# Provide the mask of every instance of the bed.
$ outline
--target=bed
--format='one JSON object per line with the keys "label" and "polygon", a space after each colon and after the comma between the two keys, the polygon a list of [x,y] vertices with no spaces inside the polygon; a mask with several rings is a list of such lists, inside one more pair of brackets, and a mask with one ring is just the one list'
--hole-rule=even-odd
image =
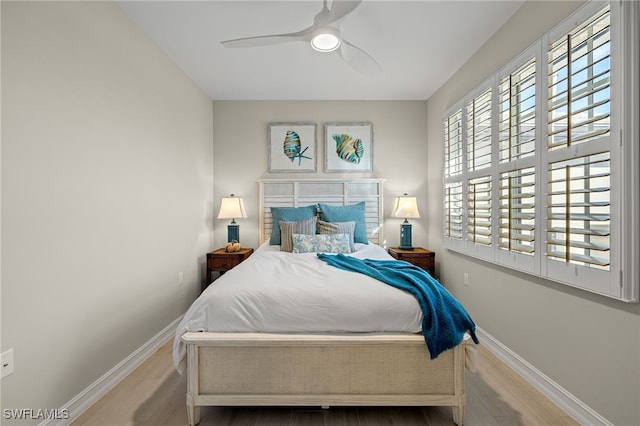
{"label": "bed", "polygon": [[[305,243],[321,241],[345,250],[349,258],[385,260],[391,259],[382,246],[384,242],[382,223],[383,180],[377,179],[313,180],[268,179],[260,181],[260,246],[250,258],[222,276],[196,300],[178,326],[174,343],[174,363],[179,372],[187,374],[187,408],[189,425],[198,424],[200,406],[368,406],[452,406],[454,423],[463,425],[465,405],[464,368],[470,346],[468,338],[431,360],[421,329],[422,311],[412,296],[367,276],[338,269],[324,263]],[[312,206],[323,206],[323,212],[360,209],[360,221],[351,234],[328,235],[329,240],[294,233],[293,249],[303,253],[292,253],[272,241],[272,232],[277,227],[283,241],[291,239],[277,212],[290,209],[300,211]],[[306,218],[295,223],[325,219],[320,213],[314,219]],[[349,221],[334,220],[329,222],[352,225]],[[361,242],[364,228],[368,245]]]}

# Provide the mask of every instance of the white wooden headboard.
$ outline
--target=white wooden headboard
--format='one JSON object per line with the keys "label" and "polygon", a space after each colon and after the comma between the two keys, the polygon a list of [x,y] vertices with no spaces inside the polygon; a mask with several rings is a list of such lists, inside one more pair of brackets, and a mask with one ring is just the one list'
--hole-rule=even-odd
{"label": "white wooden headboard", "polygon": [[259,214],[259,240],[261,244],[269,238],[273,226],[270,207],[302,207],[319,203],[334,205],[350,205],[365,201],[365,218],[368,239],[372,243],[380,245],[384,243],[383,226],[383,179],[264,179],[259,181],[259,195],[260,199]]}

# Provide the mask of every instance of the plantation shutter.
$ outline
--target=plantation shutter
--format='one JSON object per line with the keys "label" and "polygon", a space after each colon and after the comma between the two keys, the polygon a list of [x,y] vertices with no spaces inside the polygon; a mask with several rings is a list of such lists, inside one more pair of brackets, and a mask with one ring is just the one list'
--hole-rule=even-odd
{"label": "plantation shutter", "polygon": [[499,160],[503,163],[535,155],[536,132],[535,123],[536,117],[535,113],[536,107],[535,97],[536,93],[535,76],[535,58],[531,60],[501,80],[499,87]]}
{"label": "plantation shutter", "polygon": [[[611,147],[610,98],[610,10],[606,7],[573,31],[549,45],[549,96],[548,111],[549,117],[547,147],[549,153],[547,209],[546,254],[548,260],[587,268],[591,271],[600,270],[609,271],[610,265],[611,231],[610,151]],[[554,274],[554,266],[550,264],[550,273]]]}
{"label": "plantation shutter", "polygon": [[468,171],[473,171],[489,167],[491,166],[492,154],[491,146],[492,142],[491,122],[492,116],[491,99],[492,93],[490,88],[480,95],[472,99],[466,106],[467,132],[467,167]]}
{"label": "plantation shutter", "polygon": [[447,185],[445,188],[444,216],[445,220],[445,237],[460,240],[462,239],[463,204],[462,195],[462,183],[453,183]]}
{"label": "plantation shutter", "polygon": [[469,179],[467,186],[467,241],[478,244],[487,245],[491,244],[492,231],[491,222],[491,176]]}
{"label": "plantation shutter", "polygon": [[499,248],[520,253],[534,254],[535,228],[535,168],[530,168],[502,173],[500,177],[499,216]]}
{"label": "plantation shutter", "polygon": [[593,141],[610,133],[610,15],[608,7],[594,16],[589,22],[549,46],[549,114],[548,147],[551,150],[566,148],[572,145]]}
{"label": "plantation shutter", "polygon": [[610,169],[609,152],[554,163],[550,165],[549,178],[550,191],[548,197],[547,256],[554,260],[609,270],[610,230]]}
{"label": "plantation shutter", "polygon": [[637,36],[640,31],[640,2],[589,2],[452,106],[444,115],[444,248],[550,280],[629,302],[638,302],[640,298],[640,265],[637,261],[640,245],[638,210],[640,206],[640,144],[640,90],[640,52],[637,47]]}
{"label": "plantation shutter", "polygon": [[444,226],[445,244],[462,240],[463,234],[463,202],[462,181],[461,183],[463,168],[463,116],[462,109],[457,109],[445,118],[443,124],[443,133],[445,158],[444,171],[445,175],[444,202]]}
{"label": "plantation shutter", "polygon": [[498,260],[502,263],[518,269],[533,272],[538,269],[534,259],[536,239],[536,147],[537,140],[536,115],[537,104],[536,100],[536,59],[529,57],[521,62],[519,66],[499,80],[499,110],[498,115],[499,143],[498,160],[499,164],[498,215]]}
{"label": "plantation shutter", "polygon": [[462,155],[463,151],[462,122],[462,110],[458,110],[445,119],[443,124],[445,161],[444,168],[445,176],[449,177],[457,175],[462,172]]}

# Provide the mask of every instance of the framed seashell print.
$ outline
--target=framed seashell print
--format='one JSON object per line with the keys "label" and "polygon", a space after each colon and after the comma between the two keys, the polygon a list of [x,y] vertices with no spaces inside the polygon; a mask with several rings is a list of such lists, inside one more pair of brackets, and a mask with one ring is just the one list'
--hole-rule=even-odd
{"label": "framed seashell print", "polygon": [[325,139],[325,172],[373,172],[373,128],[372,123],[325,123],[324,127]]}
{"label": "framed seashell print", "polygon": [[316,172],[316,155],[317,151],[316,134],[316,123],[269,123],[268,127],[269,155],[269,172]]}

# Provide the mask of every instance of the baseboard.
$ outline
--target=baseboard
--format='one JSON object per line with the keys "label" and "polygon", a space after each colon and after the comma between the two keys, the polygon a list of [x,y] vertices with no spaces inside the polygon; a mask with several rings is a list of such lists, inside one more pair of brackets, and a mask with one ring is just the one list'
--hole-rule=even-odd
{"label": "baseboard", "polygon": [[508,348],[488,333],[477,326],[476,331],[483,345],[487,347],[494,355],[504,362],[525,380],[557,405],[581,425],[604,426],[613,426],[613,424],[600,415],[562,387]]}
{"label": "baseboard", "polygon": [[65,426],[69,425],[74,421],[92,405],[117,385],[121,381],[155,352],[170,338],[174,335],[176,327],[182,318],[182,316],[175,320],[139,348],[63,406],[58,412],[64,412],[66,419],[52,419],[41,422],[38,426]]}

